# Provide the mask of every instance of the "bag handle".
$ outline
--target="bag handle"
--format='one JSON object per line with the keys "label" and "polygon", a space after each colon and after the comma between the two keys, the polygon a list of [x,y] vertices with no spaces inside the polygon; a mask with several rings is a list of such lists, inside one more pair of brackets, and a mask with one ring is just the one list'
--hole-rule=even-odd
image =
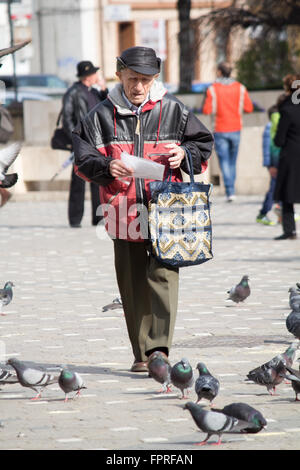
{"label": "bag handle", "polygon": [[[194,173],[193,169],[192,156],[190,150],[187,148],[184,149],[185,153],[185,157],[187,164],[189,172],[190,178],[191,183],[194,183]],[[170,182],[171,182],[172,174],[173,174],[172,169],[169,168],[168,174],[167,175],[165,181]]]}
{"label": "bag handle", "polygon": [[189,174],[191,183],[194,183],[194,175],[193,164],[192,157],[191,153],[189,149],[185,147],[185,156],[187,164],[189,170]]}
{"label": "bag handle", "polygon": [[63,113],[63,109],[61,109],[57,119],[56,126],[57,127],[58,127]]}

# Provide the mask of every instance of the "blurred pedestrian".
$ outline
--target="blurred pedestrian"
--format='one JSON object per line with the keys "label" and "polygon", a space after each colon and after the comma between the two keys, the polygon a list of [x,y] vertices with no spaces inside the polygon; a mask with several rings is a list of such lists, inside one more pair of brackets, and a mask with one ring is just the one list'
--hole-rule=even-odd
{"label": "blurred pedestrian", "polygon": [[[280,150],[281,149],[274,144],[274,138],[276,133],[280,115],[278,111],[278,104],[280,101],[279,99],[277,103],[269,108],[268,113],[269,120],[264,129],[263,136],[263,166],[268,169],[270,176],[270,185],[259,213],[256,219],[256,222],[271,226],[276,224],[268,217],[268,213],[272,208],[274,201],[274,194]],[[286,95],[284,95],[284,99]]]}
{"label": "blurred pedestrian", "polygon": [[[101,201],[105,206],[105,216],[106,227],[114,243],[115,269],[125,315],[126,323],[134,357],[134,362],[131,368],[131,372],[147,372],[147,360],[152,353],[158,350],[168,355],[171,347],[177,312],[179,272],[178,268],[166,267],[149,254],[150,248],[148,236],[148,207],[150,195],[149,187],[150,179],[134,178],[134,172],[123,163],[121,156],[125,151],[147,162],[153,160],[165,165],[165,175],[170,174],[172,181],[182,181],[181,169],[189,174],[189,168],[185,156],[187,148],[191,153],[194,172],[199,174],[205,171],[213,146],[213,137],[207,129],[187,107],[168,93],[160,81],[156,80],[160,74],[161,62],[153,49],[146,47],[132,47],[125,50],[117,60],[117,75],[120,81],[111,91],[107,99],[87,115],[73,133],[76,171],[84,177],[99,184],[101,191]],[[147,234],[143,229],[145,224]]]}
{"label": "blurred pedestrian", "polygon": [[300,89],[300,76],[290,74],[284,77],[283,81],[286,97],[279,106],[280,118],[274,141],[276,146],[281,147],[275,190],[274,195],[274,200],[282,202],[282,220],[283,234],[275,238],[275,240],[282,240],[289,239],[293,240],[297,238],[294,208],[294,203],[300,203],[300,103],[298,90]]}
{"label": "blurred pedestrian", "polygon": [[[63,110],[62,114],[63,120],[63,127],[68,136],[72,139],[72,131],[80,121],[92,108],[105,99],[108,93],[104,80],[100,78],[99,67],[95,67],[91,61],[81,61],[77,66],[77,73],[78,81],[73,84],[67,91],[63,98]],[[81,227],[81,223],[84,212],[85,188],[85,181],[76,175],[73,167],[70,186],[68,209],[69,226],[76,228]],[[91,183],[92,221],[92,225],[97,225],[103,216],[97,214],[97,210],[100,204],[99,187],[95,184]]]}
{"label": "blurred pedestrian", "polygon": [[217,79],[207,90],[202,113],[215,115],[214,135],[215,139],[215,148],[221,170],[223,177],[227,199],[228,203],[234,201],[235,197],[236,163],[239,149],[240,139],[240,134],[242,127],[242,115],[243,111],[249,113],[253,111],[253,106],[246,87],[231,77],[232,67],[226,62],[221,62],[217,68]]}

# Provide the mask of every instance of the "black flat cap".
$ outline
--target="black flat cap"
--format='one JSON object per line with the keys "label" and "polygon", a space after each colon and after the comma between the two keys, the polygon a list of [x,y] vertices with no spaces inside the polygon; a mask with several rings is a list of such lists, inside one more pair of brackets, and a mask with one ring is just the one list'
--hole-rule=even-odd
{"label": "black flat cap", "polygon": [[137,46],[126,49],[122,52],[121,56],[116,59],[127,67],[136,72],[147,75],[154,75],[160,72],[161,59],[156,56],[154,49],[146,47]]}

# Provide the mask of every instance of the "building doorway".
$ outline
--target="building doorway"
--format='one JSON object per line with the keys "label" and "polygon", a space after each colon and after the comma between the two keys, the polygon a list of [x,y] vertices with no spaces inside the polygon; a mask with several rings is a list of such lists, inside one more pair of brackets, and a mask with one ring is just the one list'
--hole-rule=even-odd
{"label": "building doorway", "polygon": [[136,46],[135,45],[135,26],[134,22],[121,22],[118,24],[119,42],[119,55],[124,50],[130,47]]}

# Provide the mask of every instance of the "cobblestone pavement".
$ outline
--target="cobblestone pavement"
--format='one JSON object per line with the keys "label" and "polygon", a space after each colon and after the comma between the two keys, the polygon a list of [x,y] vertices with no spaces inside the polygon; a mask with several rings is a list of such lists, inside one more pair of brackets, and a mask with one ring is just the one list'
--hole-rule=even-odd
{"label": "cobblestone pavement", "polygon": [[[12,357],[50,367],[61,364],[67,365],[81,374],[87,386],[80,398],[64,404],[64,394],[56,384],[47,387],[41,401],[31,402],[34,392],[17,384],[3,387],[0,393],[0,449],[116,449],[195,450],[194,444],[206,436],[198,431],[176,389],[169,395],[158,394],[159,385],[146,375],[128,372],[133,360],[122,310],[102,312],[102,307],[113,300],[118,294],[113,265],[112,244],[100,226],[97,239],[95,227],[90,226],[90,206],[87,202],[83,228],[69,229],[66,218],[66,202],[10,202],[0,212],[0,285],[9,279],[15,283],[13,302],[4,309],[8,316],[0,317],[0,343],[5,359]],[[257,434],[247,435],[234,434],[224,435],[221,447],[205,446],[206,450],[300,449],[300,403],[295,401],[295,395],[291,385],[283,383],[278,387],[278,395],[270,396],[265,388],[244,380],[248,371],[284,351],[293,340],[285,325],[285,319],[288,314],[288,288],[300,280],[300,241],[273,241],[281,232],[281,226],[267,227],[254,222],[262,201],[261,196],[239,197],[235,203],[227,204],[221,196],[213,196],[214,259],[201,266],[181,269],[179,307],[173,347],[170,356],[172,364],[186,356],[194,366],[201,360],[221,382],[220,392],[215,401],[217,408],[233,402],[243,401],[259,409],[268,420],[268,428]],[[251,296],[240,306],[227,301],[226,291],[238,282],[245,273],[250,276]],[[192,389],[190,399],[195,402],[195,393]]]}

